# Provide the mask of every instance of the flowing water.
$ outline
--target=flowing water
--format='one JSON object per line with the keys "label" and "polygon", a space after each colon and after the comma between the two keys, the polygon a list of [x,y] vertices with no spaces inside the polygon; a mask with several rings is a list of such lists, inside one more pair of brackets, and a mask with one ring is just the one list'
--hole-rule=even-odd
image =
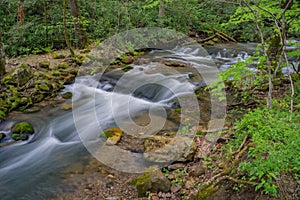
{"label": "flowing water", "polygon": [[[82,162],[90,155],[86,147],[93,149],[99,140],[100,131],[110,127],[121,126],[129,131],[138,132],[132,124],[131,119],[140,113],[147,112],[152,114],[151,122],[159,125],[147,133],[142,133],[146,136],[163,128],[166,116],[166,110],[178,108],[179,97],[192,95],[195,88],[202,84],[213,81],[219,69],[224,70],[237,61],[246,57],[255,49],[254,45],[236,44],[230,46],[226,45],[206,48],[209,54],[204,54],[201,50],[192,46],[181,47],[172,51],[164,51],[154,50],[146,54],[132,65],[133,69],[125,73],[120,70],[112,70],[101,77],[101,82],[98,77],[87,76],[78,78],[75,85],[67,86],[65,91],[73,91],[73,112],[61,110],[60,106],[56,107],[50,106],[37,113],[29,114],[24,114],[17,112],[11,114],[8,120],[0,124],[0,131],[8,133],[10,128],[15,122],[23,120],[31,122],[35,128],[35,135],[28,141],[7,146],[0,148],[0,199],[4,200],[19,199],[42,199],[62,188],[66,190],[62,185],[62,180],[67,168],[73,163]],[[190,64],[185,67],[162,67],[162,61],[178,61]],[[147,166],[143,159],[139,160],[139,165]],[[108,158],[113,157],[107,151],[104,155]],[[137,166],[126,166],[131,169]],[[125,165],[123,171],[128,171]]]}

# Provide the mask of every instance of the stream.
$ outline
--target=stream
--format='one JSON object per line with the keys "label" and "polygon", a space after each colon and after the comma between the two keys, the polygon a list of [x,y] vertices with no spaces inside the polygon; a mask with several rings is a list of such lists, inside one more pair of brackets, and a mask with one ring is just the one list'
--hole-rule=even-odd
{"label": "stream", "polygon": [[[129,172],[140,172],[154,164],[145,160],[141,153],[124,152],[116,150],[115,146],[104,146],[105,141],[98,136],[105,128],[120,127],[127,132],[140,137],[146,137],[162,129],[167,130],[179,130],[181,125],[168,123],[167,114],[169,110],[179,108],[179,104],[187,97],[191,99],[188,103],[193,104],[195,100],[193,93],[194,89],[206,83],[213,81],[218,70],[223,71],[239,60],[244,59],[254,51],[256,44],[222,44],[206,48],[208,55],[199,54],[199,49],[188,46],[179,48],[172,51],[154,50],[144,55],[131,65],[133,69],[127,72],[117,69],[112,70],[103,75],[100,80],[98,76],[86,76],[78,78],[75,84],[67,86],[63,92],[73,91],[73,110],[63,111],[60,105],[56,107],[49,106],[36,113],[26,114],[19,112],[13,112],[6,121],[0,124],[0,130],[7,133],[14,123],[24,120],[31,122],[35,128],[35,135],[28,141],[7,146],[0,148],[0,199],[4,200],[19,199],[43,199],[50,195],[62,190],[67,190],[63,184],[63,177],[67,172],[67,168],[74,163],[85,163],[90,156],[99,157],[101,162],[118,170]],[[167,61],[188,63],[194,67],[162,67],[162,63]],[[150,113],[150,118],[140,120],[144,128],[140,129],[132,119],[139,119],[145,114]],[[198,110],[198,104],[191,109]],[[201,72],[201,76],[197,75],[197,70]],[[189,112],[191,105],[186,105]],[[99,143],[104,148],[99,150]]]}

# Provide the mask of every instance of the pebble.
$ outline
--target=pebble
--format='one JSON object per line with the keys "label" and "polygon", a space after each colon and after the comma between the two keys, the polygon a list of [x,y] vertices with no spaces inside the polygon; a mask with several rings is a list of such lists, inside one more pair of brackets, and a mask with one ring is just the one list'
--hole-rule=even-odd
{"label": "pebble", "polygon": [[177,164],[173,164],[168,166],[168,170],[173,170],[180,169],[184,167],[184,164],[180,163],[175,163]]}
{"label": "pebble", "polygon": [[166,196],[167,198],[171,198],[171,193],[167,193]]}
{"label": "pebble", "polygon": [[177,184],[172,184],[171,188],[171,192],[174,193],[178,192],[182,187],[181,185]]}
{"label": "pebble", "polygon": [[162,192],[159,192],[158,194],[158,198],[159,196],[161,199],[162,195]]}
{"label": "pebble", "polygon": [[151,200],[158,200],[160,199],[156,196],[153,196],[152,195]]}

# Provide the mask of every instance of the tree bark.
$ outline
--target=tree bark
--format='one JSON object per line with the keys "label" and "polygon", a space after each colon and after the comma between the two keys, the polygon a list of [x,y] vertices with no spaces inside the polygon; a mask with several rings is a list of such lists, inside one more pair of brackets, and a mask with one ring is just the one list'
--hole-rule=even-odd
{"label": "tree bark", "polygon": [[4,75],[5,71],[5,64],[6,66],[5,55],[4,50],[2,44],[2,38],[0,33],[0,76]]}
{"label": "tree bark", "polygon": [[86,48],[88,45],[88,39],[86,31],[84,29],[83,25],[80,20],[80,14],[78,6],[78,4],[77,0],[70,0],[70,8],[71,14],[73,18],[74,22],[75,31],[78,38],[79,46],[80,49]]}
{"label": "tree bark", "polygon": [[165,14],[163,13],[165,13],[164,0],[160,0],[159,5],[159,16],[160,18],[164,17]]}
{"label": "tree bark", "polygon": [[63,9],[63,16],[64,32],[65,41],[67,45],[67,46],[69,49],[72,57],[76,56],[75,55],[74,51],[70,42],[69,39],[67,32],[66,17],[66,9],[67,5],[66,7],[67,2],[66,1],[68,0],[64,0]]}
{"label": "tree bark", "polygon": [[25,17],[24,12],[24,8],[23,10],[24,6],[24,0],[20,0],[18,5],[17,18],[17,23],[22,25],[23,23],[24,25],[24,19]]}

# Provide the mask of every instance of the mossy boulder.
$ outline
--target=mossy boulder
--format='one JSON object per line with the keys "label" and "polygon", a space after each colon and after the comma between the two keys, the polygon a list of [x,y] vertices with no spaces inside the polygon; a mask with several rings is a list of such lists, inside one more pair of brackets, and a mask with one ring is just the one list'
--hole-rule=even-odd
{"label": "mossy boulder", "polygon": [[46,60],[44,60],[40,62],[39,65],[41,68],[49,69],[50,65],[50,61]]}
{"label": "mossy boulder", "polygon": [[62,69],[66,69],[70,67],[68,63],[64,62],[60,62],[62,63],[59,63],[58,68]]}
{"label": "mossy boulder", "polygon": [[2,83],[6,85],[8,84],[13,85],[23,85],[27,83],[32,77],[33,76],[33,72],[30,66],[25,64],[21,64],[23,65],[18,66],[2,79]]}
{"label": "mossy boulder", "polygon": [[34,133],[34,129],[32,124],[28,122],[20,122],[16,124],[15,124],[12,129],[12,133],[17,134],[32,134]]}
{"label": "mossy boulder", "polygon": [[55,59],[64,59],[66,56],[64,54],[56,52],[55,52],[52,54],[52,58]]}
{"label": "mossy boulder", "polygon": [[145,197],[148,191],[149,192],[167,192],[170,190],[171,186],[171,182],[166,177],[160,170],[161,169],[156,168],[154,169],[152,168],[146,171],[146,172],[136,179],[132,180],[131,183],[136,186],[138,192],[138,196],[141,197]]}

